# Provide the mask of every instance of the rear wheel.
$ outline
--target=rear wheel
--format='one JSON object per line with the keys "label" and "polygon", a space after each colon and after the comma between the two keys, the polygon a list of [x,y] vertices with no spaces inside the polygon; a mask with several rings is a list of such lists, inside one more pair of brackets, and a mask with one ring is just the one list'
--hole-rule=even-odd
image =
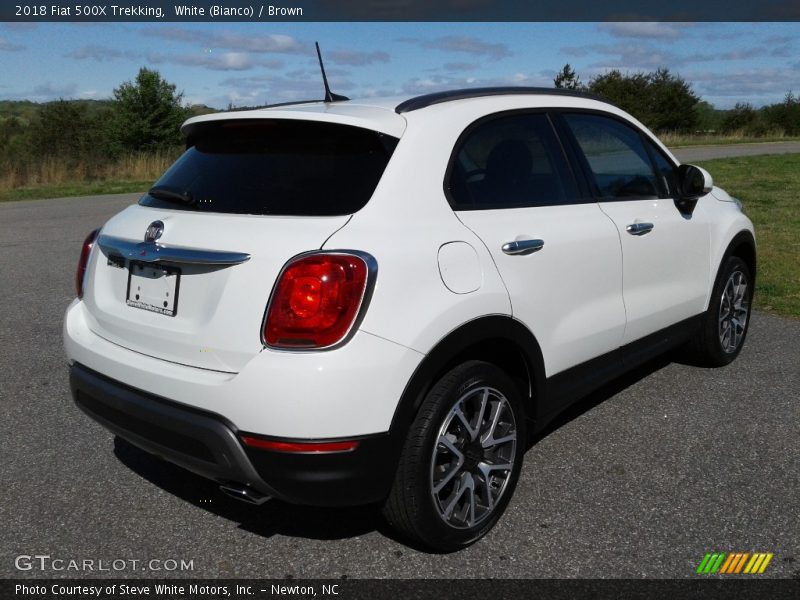
{"label": "rear wheel", "polygon": [[724,366],[733,361],[738,355],[744,343],[749,325],[753,287],[750,270],[741,258],[733,256],[726,259],[719,272],[712,294],[708,309],[704,315],[702,326],[690,345],[691,357],[704,366]]}
{"label": "rear wheel", "polygon": [[451,370],[436,383],[426,397],[406,441],[393,488],[384,508],[386,520],[402,534],[428,547],[442,551],[453,551],[477,541],[495,525],[508,504],[519,476],[524,449],[524,416],[516,386],[505,373],[493,365],[479,361],[470,361]]}

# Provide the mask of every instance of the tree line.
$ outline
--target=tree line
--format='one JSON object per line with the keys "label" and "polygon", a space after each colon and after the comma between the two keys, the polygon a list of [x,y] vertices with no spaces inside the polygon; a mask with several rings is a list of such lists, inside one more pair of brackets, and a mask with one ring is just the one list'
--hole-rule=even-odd
{"label": "tree line", "polygon": [[20,110],[25,116],[12,114],[0,120],[0,166],[4,171],[13,170],[21,183],[26,183],[33,171],[40,169],[41,161],[56,160],[67,170],[80,167],[84,175],[91,178],[105,166],[130,154],[178,154],[183,143],[179,131],[182,122],[196,112],[184,105],[183,94],[177,91],[175,85],[165,81],[157,71],[141,68],[134,80],[123,83],[115,89],[111,101],[90,101],[62,100],[45,103],[33,111]]}
{"label": "tree line", "polygon": [[[61,100],[41,104],[0,102],[0,188],[57,181],[113,178],[146,180],[157,176],[160,170],[180,153],[183,143],[178,128],[188,116],[213,111],[207,107],[188,107],[175,85],[164,80],[157,71],[141,68],[135,78],[118,86],[109,101]],[[633,115],[657,133],[734,132],[748,136],[781,135],[800,135],[800,100],[790,92],[782,102],[759,108],[739,103],[731,110],[721,111],[701,100],[684,79],[664,68],[651,72],[623,73],[616,69],[596,76],[585,85],[571,65],[566,64],[553,80],[554,87],[587,91],[603,96]],[[116,167],[122,160],[129,166],[125,172]],[[131,166],[132,162],[143,163],[144,158],[151,161],[144,166]],[[8,108],[19,104],[17,112]]]}
{"label": "tree line", "polygon": [[657,133],[675,132],[680,133],[706,132],[728,134],[736,132],[746,136],[785,135],[795,136],[800,135],[800,99],[789,91],[782,102],[758,108],[748,103],[736,105],[732,110],[720,111],[698,97],[687,81],[663,67],[653,72],[623,73],[619,70],[611,70],[592,79],[585,85],[571,65],[567,63],[553,79],[554,87],[590,92],[606,98],[634,116]]}

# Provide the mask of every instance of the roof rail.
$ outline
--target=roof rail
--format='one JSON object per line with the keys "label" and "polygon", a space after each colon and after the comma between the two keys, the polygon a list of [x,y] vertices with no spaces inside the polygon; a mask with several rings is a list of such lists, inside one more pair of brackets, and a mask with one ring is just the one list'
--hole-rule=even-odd
{"label": "roof rail", "polygon": [[485,87],[461,89],[430,93],[409,99],[399,104],[394,110],[399,114],[416,110],[436,104],[464,99],[500,95],[554,95],[586,98],[600,101],[611,104],[608,100],[596,94],[561,88],[527,87],[503,86],[505,87]]}

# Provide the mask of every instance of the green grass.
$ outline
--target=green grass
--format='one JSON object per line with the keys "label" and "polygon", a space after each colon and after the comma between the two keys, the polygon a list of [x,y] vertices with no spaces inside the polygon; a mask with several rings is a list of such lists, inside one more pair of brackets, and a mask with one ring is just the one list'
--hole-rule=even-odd
{"label": "green grass", "polygon": [[135,192],[144,192],[152,185],[153,180],[147,181],[96,181],[20,187],[0,192],[0,202],[5,201],[51,198]]}
{"label": "green grass", "polygon": [[739,144],[750,144],[784,142],[795,142],[800,141],[800,137],[794,136],[788,136],[778,133],[755,137],[755,136],[738,133],[724,134],[694,134],[690,135],[667,133],[659,135],[659,139],[670,148],[675,148],[697,146]]}
{"label": "green grass", "polygon": [[742,157],[706,161],[700,164],[712,174],[715,183],[743,202],[745,212],[754,223],[758,250],[758,271],[754,306],[759,309],[788,317],[800,318],[800,154],[787,155]]}

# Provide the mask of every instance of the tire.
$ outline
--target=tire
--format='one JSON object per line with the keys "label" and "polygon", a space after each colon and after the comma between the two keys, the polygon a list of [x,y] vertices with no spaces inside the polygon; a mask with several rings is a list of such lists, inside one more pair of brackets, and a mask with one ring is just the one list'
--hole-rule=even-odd
{"label": "tire", "polygon": [[737,357],[741,350],[745,340],[750,321],[753,287],[751,272],[743,260],[735,256],[731,256],[724,261],[718,273],[709,303],[709,308],[703,316],[701,327],[689,345],[689,359],[702,366],[717,367],[729,364]]}
{"label": "tire", "polygon": [[383,509],[385,520],[401,535],[430,549],[445,552],[461,549],[477,541],[493,527],[502,515],[515,489],[522,463],[525,446],[525,417],[517,388],[507,375],[492,364],[480,361],[470,361],[457,366],[442,377],[427,394],[405,442],[393,487]]}

